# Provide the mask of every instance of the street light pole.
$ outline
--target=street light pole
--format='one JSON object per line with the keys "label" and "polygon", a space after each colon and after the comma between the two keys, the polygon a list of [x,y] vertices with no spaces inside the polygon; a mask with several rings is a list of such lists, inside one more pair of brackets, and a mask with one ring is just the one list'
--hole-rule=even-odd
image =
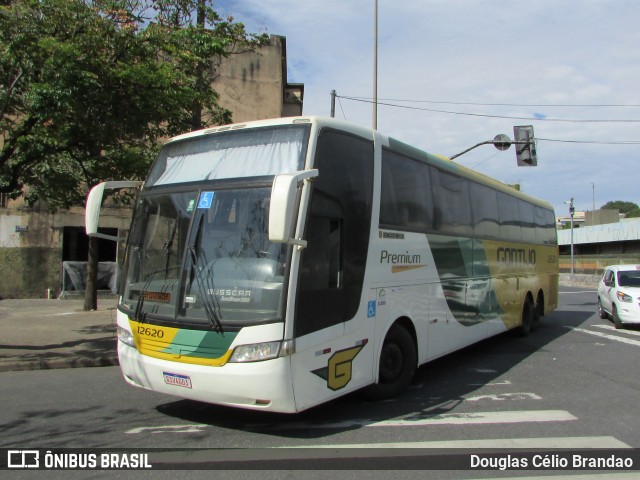
{"label": "street light pole", "polygon": [[377,128],[377,105],[378,101],[377,97],[378,95],[377,91],[378,61],[378,0],[375,0],[374,11],[374,61],[373,84],[373,116],[372,127],[375,131]]}
{"label": "street light pole", "polygon": [[571,274],[574,275],[574,210],[575,212],[573,202],[575,198],[571,197],[569,205],[570,216],[571,226],[571,237],[570,242],[571,240]]}

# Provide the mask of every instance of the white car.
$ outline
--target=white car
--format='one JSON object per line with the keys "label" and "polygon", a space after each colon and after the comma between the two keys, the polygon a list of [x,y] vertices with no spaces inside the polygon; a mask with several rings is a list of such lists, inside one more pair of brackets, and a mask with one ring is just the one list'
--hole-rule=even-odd
{"label": "white car", "polygon": [[640,265],[613,265],[605,268],[603,276],[598,287],[598,307],[600,318],[605,319],[611,317],[616,329],[623,328],[627,324],[640,324]]}

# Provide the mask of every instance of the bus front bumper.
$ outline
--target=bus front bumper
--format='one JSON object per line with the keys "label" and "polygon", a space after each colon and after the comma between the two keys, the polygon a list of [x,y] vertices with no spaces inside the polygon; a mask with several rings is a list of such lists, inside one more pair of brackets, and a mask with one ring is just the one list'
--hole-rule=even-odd
{"label": "bus front bumper", "polygon": [[159,392],[208,403],[250,409],[289,413],[296,412],[291,375],[290,356],[260,362],[242,363],[229,363],[219,367],[196,365],[154,358],[140,354],[137,349],[118,341],[118,353],[121,370],[126,381],[132,385]]}

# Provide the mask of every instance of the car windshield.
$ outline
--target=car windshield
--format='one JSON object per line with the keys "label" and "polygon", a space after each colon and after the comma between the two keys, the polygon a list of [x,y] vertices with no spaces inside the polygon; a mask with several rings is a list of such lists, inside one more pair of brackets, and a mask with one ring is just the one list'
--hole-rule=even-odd
{"label": "car windshield", "polygon": [[621,287],[640,287],[640,270],[630,270],[626,271],[619,271],[617,275],[618,281],[618,285]]}

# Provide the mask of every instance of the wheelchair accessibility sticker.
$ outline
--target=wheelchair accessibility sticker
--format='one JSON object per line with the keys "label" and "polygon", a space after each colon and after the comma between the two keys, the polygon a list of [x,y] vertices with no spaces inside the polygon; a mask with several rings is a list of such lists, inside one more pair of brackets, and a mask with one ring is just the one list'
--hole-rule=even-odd
{"label": "wheelchair accessibility sticker", "polygon": [[376,300],[373,300],[368,302],[368,310],[367,317],[370,318],[375,317],[376,315]]}
{"label": "wheelchair accessibility sticker", "polygon": [[201,192],[201,193],[197,208],[200,209],[208,209],[212,207],[214,197],[214,193],[213,191],[203,192],[205,191]]}

